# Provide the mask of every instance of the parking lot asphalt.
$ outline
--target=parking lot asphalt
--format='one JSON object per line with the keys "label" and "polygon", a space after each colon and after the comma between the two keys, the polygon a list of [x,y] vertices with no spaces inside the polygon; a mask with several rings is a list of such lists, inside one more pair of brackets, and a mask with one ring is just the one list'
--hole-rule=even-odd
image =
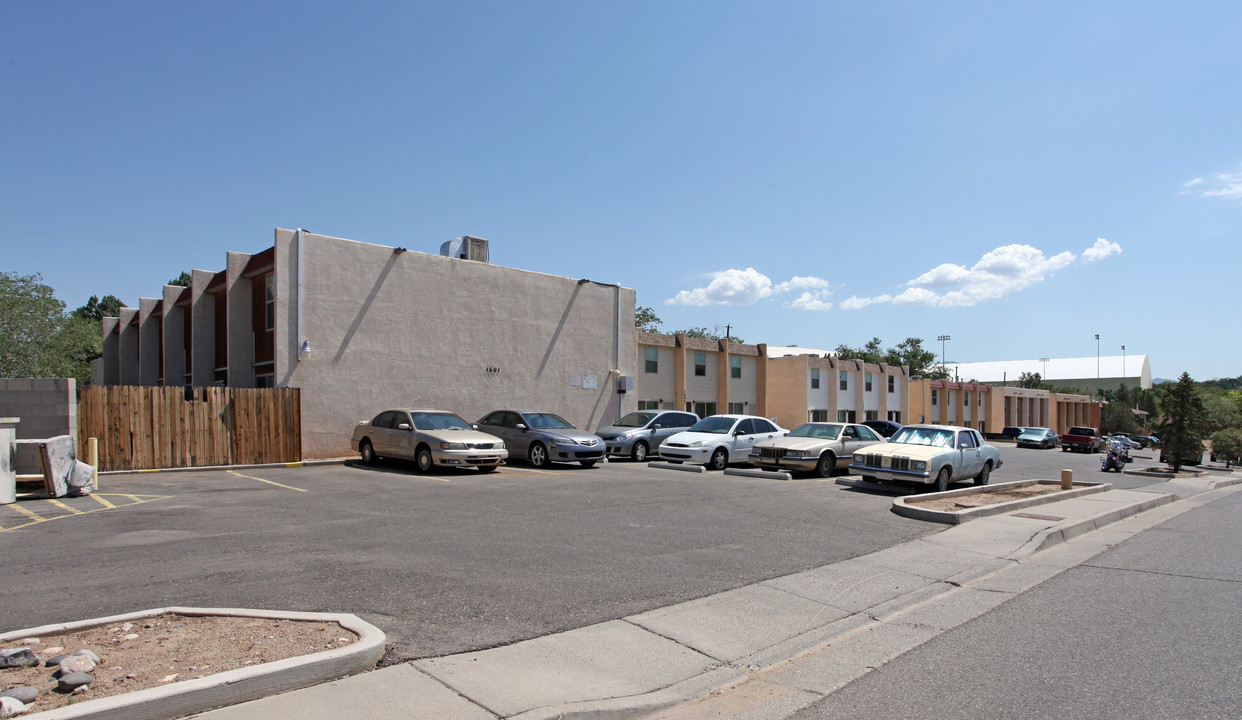
{"label": "parking lot asphalt", "polygon": [[[6,630],[169,605],[182,605],[352,612],[384,630],[390,639],[385,664],[486,648],[616,619],[866,554],[944,530],[890,513],[891,496],[852,490],[814,477],[786,481],[665,471],[624,461],[588,468],[560,465],[543,471],[516,463],[488,476],[468,471],[422,476],[400,462],[370,468],[356,464],[106,475],[96,496],[55,501],[31,499],[0,510],[0,602],[6,608],[0,628]],[[1091,480],[1107,479],[1122,488],[1149,485],[1152,480],[1099,472],[1098,456],[1001,447],[1005,463],[992,482],[1055,477],[1066,467]]]}

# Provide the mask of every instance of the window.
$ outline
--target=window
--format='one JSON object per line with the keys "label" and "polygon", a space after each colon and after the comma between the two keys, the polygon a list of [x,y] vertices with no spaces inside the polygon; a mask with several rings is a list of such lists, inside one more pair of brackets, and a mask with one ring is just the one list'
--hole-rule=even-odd
{"label": "window", "polygon": [[809,422],[828,422],[828,411],[824,409],[811,409],[809,412]]}
{"label": "window", "polygon": [[856,420],[856,414],[854,410],[838,410],[838,422],[843,422],[854,423]]}
{"label": "window", "polygon": [[977,403],[979,407],[983,407],[984,403],[984,395],[981,393],[977,393],[977,399],[978,397]]}
{"label": "window", "polygon": [[740,421],[735,428],[735,432],[745,435],[755,434],[757,432],[754,421],[753,419],[748,418]]}
{"label": "window", "polygon": [[931,401],[930,405],[934,406],[938,405],[939,399],[939,391],[936,389],[932,389],[930,395]]}
{"label": "window", "polygon": [[706,376],[706,352],[695,352],[694,357],[694,374],[697,376]]}
{"label": "window", "polygon": [[887,376],[887,390],[890,394],[895,392],[895,376]]}
{"label": "window", "polygon": [[727,404],[728,410],[726,411],[730,414],[745,414],[745,403],[735,403],[731,402]]}
{"label": "window", "polygon": [[964,407],[970,407],[970,394],[968,390],[963,393],[963,403]]}
{"label": "window", "polygon": [[979,446],[973,433],[969,432],[962,432],[958,434],[958,449],[964,449],[975,448]]}
{"label": "window", "polygon": [[658,348],[652,347],[648,347],[644,349],[645,357],[645,372],[650,373],[658,373]]}
{"label": "window", "polygon": [[900,424],[901,424],[901,415],[900,411],[891,411],[891,410],[887,412],[887,420]]}
{"label": "window", "polygon": [[858,440],[867,441],[874,441],[883,442],[885,438],[878,437],[871,429],[866,426],[857,426],[854,428],[856,431]]}
{"label": "window", "polygon": [[717,407],[715,402],[687,402],[686,410],[698,414],[701,418],[705,418],[717,414]]}
{"label": "window", "polygon": [[265,278],[265,312],[266,330],[270,331],[274,329],[275,306],[275,297],[276,293],[274,273],[270,273]]}
{"label": "window", "polygon": [[811,389],[820,389],[820,369],[816,368],[812,368],[810,372],[811,372]]}
{"label": "window", "polygon": [[255,388],[274,388],[274,374],[260,374],[255,376]]}
{"label": "window", "polygon": [[866,373],[865,376],[864,388],[865,392],[871,392],[873,388],[873,377],[871,373]]}
{"label": "window", "polygon": [[730,360],[731,362],[731,378],[737,379],[742,377],[741,368],[741,356],[731,356]]}
{"label": "window", "polygon": [[637,403],[637,410],[659,410],[659,401],[655,400],[639,400]]}
{"label": "window", "polygon": [[864,421],[870,421],[879,419],[877,410],[865,410],[864,413]]}
{"label": "window", "polygon": [[848,373],[845,371],[839,371],[839,389],[843,391],[848,390]]}

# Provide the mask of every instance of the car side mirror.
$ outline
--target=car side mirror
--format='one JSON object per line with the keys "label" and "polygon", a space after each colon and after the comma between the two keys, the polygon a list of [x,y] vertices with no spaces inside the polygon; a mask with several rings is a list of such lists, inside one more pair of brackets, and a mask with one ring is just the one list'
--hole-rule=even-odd
{"label": "car side mirror", "polygon": [[398,424],[396,429],[401,430],[407,431],[411,431],[412,429],[411,425],[407,423]]}
{"label": "car side mirror", "polygon": [[527,430],[527,426],[525,424],[519,423],[514,426],[515,429],[524,431]]}
{"label": "car side mirror", "polygon": [[745,433],[741,430],[738,430],[733,433],[734,437],[743,435]]}
{"label": "car side mirror", "polygon": [[476,424],[472,424],[471,426],[475,431],[479,430],[479,426],[476,422]]}

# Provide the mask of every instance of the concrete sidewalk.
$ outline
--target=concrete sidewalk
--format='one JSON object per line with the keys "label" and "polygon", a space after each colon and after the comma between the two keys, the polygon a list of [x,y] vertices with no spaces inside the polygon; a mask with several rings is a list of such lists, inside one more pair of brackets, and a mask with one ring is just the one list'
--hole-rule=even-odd
{"label": "concrete sidewalk", "polygon": [[876,667],[1143,530],[1239,489],[1242,477],[1225,479],[1205,477],[1157,484],[1138,490],[1113,490],[971,521],[936,534],[857,558],[609,622],[487,650],[404,663],[314,687],[193,716],[205,720],[254,720],[272,717],[324,718],[545,719],[560,718],[781,719]]}

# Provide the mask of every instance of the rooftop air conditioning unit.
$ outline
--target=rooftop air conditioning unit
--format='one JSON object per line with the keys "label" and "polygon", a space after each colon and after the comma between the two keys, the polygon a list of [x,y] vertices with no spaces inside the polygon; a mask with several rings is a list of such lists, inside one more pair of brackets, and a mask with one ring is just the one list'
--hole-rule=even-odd
{"label": "rooftop air conditioning unit", "polygon": [[476,261],[485,263],[489,261],[488,242],[486,239],[466,235],[447,241],[441,245],[440,254],[443,256]]}

